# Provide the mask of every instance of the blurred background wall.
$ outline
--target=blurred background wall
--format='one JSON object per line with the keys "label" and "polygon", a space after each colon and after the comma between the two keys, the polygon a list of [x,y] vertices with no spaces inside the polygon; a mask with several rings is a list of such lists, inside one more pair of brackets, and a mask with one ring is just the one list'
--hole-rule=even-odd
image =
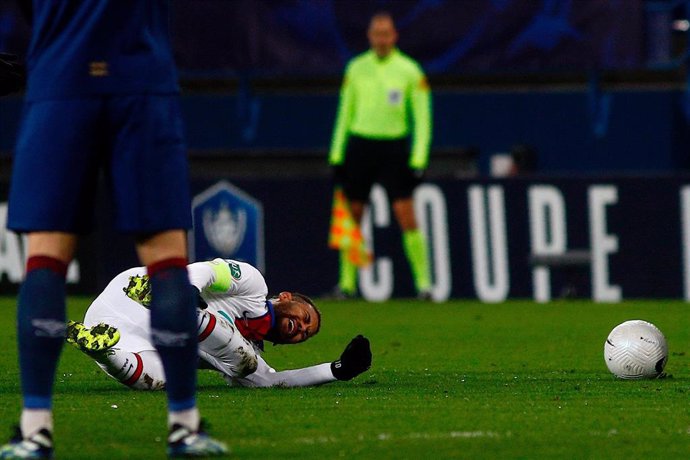
{"label": "blurred background wall", "polygon": [[[427,177],[427,207],[420,210],[434,248],[434,280],[437,297],[479,297],[491,302],[511,297],[545,298],[545,283],[554,295],[584,295],[614,301],[627,297],[686,297],[684,178],[690,165],[689,142],[690,99],[687,82],[687,52],[689,1],[611,0],[192,0],[173,0],[171,30],[181,82],[194,189],[200,196],[223,180],[232,186],[221,192],[254,212],[254,253],[274,289],[297,289],[316,295],[328,292],[337,278],[336,254],[326,248],[331,188],[326,160],[342,71],[347,60],[368,48],[365,33],[370,15],[383,9],[392,13],[400,33],[399,47],[423,64],[433,90],[434,134],[431,165]],[[107,212],[102,213],[103,230],[82,245],[74,290],[93,294],[116,272],[135,262],[126,240],[107,232]],[[372,300],[411,295],[408,270],[398,247],[395,223],[373,220],[372,232],[380,262],[366,276],[364,295]],[[0,100],[0,200],[5,202],[15,134],[21,114],[21,95]],[[473,187],[481,187],[490,214],[492,189],[513,198],[494,203],[509,220],[502,230],[507,236],[505,254],[492,245],[492,227],[471,222]],[[0,0],[0,50],[24,55],[30,30],[13,0]],[[539,249],[535,218],[547,229],[561,229],[550,213],[542,214],[533,187],[546,184],[556,188],[562,203],[549,210],[567,209],[565,245],[548,238]],[[0,232],[0,291],[13,292],[21,276],[22,242],[4,228]],[[476,267],[484,249],[490,262],[483,275]],[[599,209],[605,214],[604,230],[595,228]],[[212,206],[217,217],[225,202],[219,197]],[[544,252],[562,259],[534,260]],[[601,184],[614,187],[600,196]],[[476,240],[476,232],[487,232],[487,238]],[[584,250],[584,260],[570,253]],[[553,275],[545,282],[540,270]],[[614,249],[607,235],[617,237]],[[239,222],[231,209],[230,222]]]}

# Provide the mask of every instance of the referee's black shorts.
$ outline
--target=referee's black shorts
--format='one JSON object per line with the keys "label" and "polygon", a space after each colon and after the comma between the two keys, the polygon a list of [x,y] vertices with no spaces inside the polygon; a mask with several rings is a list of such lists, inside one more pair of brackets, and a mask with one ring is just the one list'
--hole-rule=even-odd
{"label": "referee's black shorts", "polygon": [[374,140],[352,135],[349,138],[343,168],[342,186],[349,200],[367,202],[372,185],[377,182],[385,188],[391,201],[401,199],[410,198],[415,188],[422,181],[408,165],[410,154],[409,138],[390,140]]}

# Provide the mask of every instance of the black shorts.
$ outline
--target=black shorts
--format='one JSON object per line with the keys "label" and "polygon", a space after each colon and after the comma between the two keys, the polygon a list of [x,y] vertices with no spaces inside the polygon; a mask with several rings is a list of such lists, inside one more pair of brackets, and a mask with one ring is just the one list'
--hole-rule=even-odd
{"label": "black shorts", "polygon": [[422,181],[408,165],[410,154],[409,140],[407,138],[392,140],[373,140],[355,136],[349,136],[345,159],[343,166],[343,186],[345,193],[350,200],[367,202],[372,185],[377,182],[385,188],[391,201],[401,199],[410,198],[415,188]]}

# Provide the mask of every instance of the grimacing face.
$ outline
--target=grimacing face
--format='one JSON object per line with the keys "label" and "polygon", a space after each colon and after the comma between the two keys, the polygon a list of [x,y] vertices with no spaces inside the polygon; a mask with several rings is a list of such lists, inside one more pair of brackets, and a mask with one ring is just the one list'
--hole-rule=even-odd
{"label": "grimacing face", "polygon": [[370,23],[367,35],[371,47],[379,58],[384,58],[389,55],[397,43],[398,35],[392,19],[386,15],[378,15],[373,17]]}
{"label": "grimacing face", "polygon": [[290,344],[299,343],[307,340],[318,332],[320,325],[320,318],[313,306],[296,297],[293,298],[292,293],[288,292],[281,292],[277,299],[272,299],[274,309],[276,316],[276,321],[274,339],[274,343]]}

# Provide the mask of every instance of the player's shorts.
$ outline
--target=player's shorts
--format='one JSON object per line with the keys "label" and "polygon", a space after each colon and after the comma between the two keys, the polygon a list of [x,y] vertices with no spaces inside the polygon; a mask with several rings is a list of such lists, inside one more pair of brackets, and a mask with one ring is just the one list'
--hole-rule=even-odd
{"label": "player's shorts", "polygon": [[26,101],[14,159],[9,201],[8,228],[19,232],[36,231],[62,231],[70,233],[84,233],[92,229],[99,174],[103,170],[107,190],[114,204],[115,224],[118,230],[136,233],[147,233],[191,227],[191,209],[188,164],[178,95],[124,95],[60,100]]}
{"label": "player's shorts", "polygon": [[368,202],[370,190],[374,183],[379,183],[386,189],[390,200],[394,201],[411,197],[416,186],[420,184],[420,179],[408,165],[410,154],[409,139],[385,140],[373,140],[353,135],[349,137],[343,169],[343,188],[349,200]]}

